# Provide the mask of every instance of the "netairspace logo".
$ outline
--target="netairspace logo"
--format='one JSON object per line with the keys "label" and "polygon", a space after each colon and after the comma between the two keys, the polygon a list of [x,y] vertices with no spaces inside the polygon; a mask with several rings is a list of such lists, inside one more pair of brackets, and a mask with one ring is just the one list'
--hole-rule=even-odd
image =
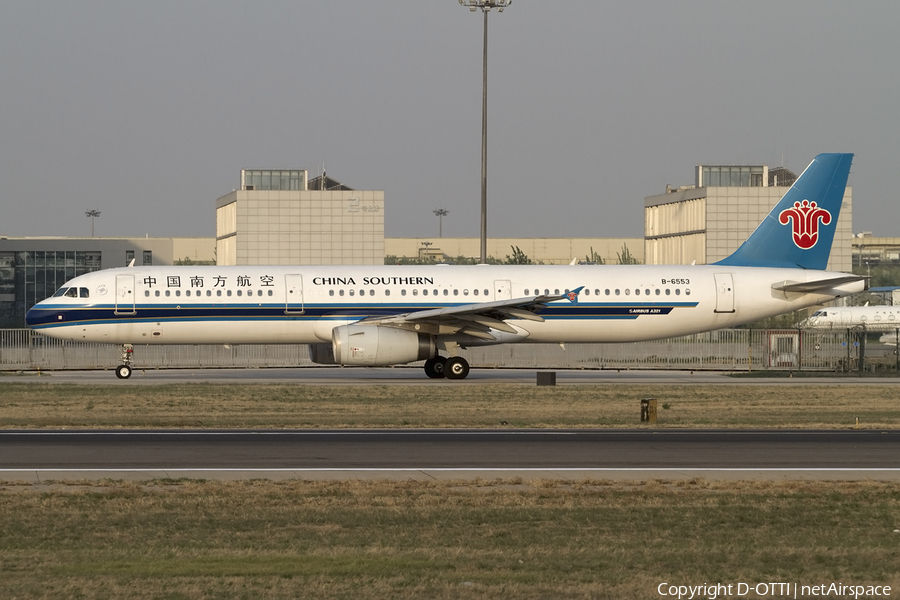
{"label": "netairspace logo", "polygon": [[656,588],[659,595],[683,600],[702,599],[715,600],[719,598],[740,598],[752,594],[756,597],[787,598],[812,598],[825,596],[850,598],[890,596],[891,586],[861,585],[845,585],[841,583],[823,583],[816,585],[807,585],[789,582],[745,583],[744,582],[725,584],[724,583],[695,585],[673,585],[664,581]]}

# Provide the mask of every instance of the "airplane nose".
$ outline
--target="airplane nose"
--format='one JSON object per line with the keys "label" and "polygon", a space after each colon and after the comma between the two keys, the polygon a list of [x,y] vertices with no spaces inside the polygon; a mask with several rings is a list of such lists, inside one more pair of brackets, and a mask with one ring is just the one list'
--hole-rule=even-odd
{"label": "airplane nose", "polygon": [[30,328],[37,326],[47,321],[48,316],[48,311],[38,303],[31,308],[26,312],[25,319],[26,326]]}
{"label": "airplane nose", "polygon": [[38,312],[35,307],[33,307],[27,311],[25,317],[25,322],[27,327],[32,327],[37,324],[38,318]]}

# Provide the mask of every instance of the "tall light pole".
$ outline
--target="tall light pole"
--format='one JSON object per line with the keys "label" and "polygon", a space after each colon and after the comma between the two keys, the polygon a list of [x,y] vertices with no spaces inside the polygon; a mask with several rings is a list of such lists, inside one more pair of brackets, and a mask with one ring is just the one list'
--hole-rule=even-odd
{"label": "tall light pole", "polygon": [[434,209],[433,212],[435,215],[439,217],[439,238],[442,238],[442,220],[443,216],[447,216],[449,213],[449,211],[445,209],[442,208],[438,209]]}
{"label": "tall light pole", "polygon": [[484,16],[483,73],[482,133],[482,165],[481,188],[481,219],[480,260],[483,265],[487,262],[487,72],[488,60],[487,56],[488,44],[488,12],[495,7],[501,13],[513,0],[459,0],[460,5],[469,7],[470,11],[474,12],[481,8]]}
{"label": "tall light pole", "polygon": [[94,218],[100,216],[100,211],[91,209],[85,212],[85,216],[91,218],[91,237],[94,238]]}

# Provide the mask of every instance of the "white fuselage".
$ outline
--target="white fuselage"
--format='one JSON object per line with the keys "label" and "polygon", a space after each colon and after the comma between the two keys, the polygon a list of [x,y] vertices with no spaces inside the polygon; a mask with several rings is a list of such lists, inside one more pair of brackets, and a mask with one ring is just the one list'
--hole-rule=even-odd
{"label": "white fuselage", "polygon": [[496,340],[479,343],[530,342],[624,342],[663,338],[734,326],[829,301],[865,289],[861,280],[810,293],[789,293],[773,290],[773,285],[841,277],[846,274],[807,270],[706,265],[688,266],[461,266],[439,265],[435,266],[165,266],[107,269],[77,277],[63,287],[79,289],[79,294],[57,295],[38,304],[28,313],[29,326],[46,335],[70,340],[127,344],[314,344],[332,341],[332,328],[374,317],[545,294],[552,295],[584,287],[575,303],[565,299],[550,303],[538,314],[545,320],[509,320],[518,334],[498,333]]}

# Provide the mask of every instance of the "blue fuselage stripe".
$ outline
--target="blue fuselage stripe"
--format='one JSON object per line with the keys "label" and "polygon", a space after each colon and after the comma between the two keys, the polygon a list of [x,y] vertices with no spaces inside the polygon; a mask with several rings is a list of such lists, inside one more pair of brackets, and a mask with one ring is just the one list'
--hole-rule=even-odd
{"label": "blue fuselage stripe", "polygon": [[[170,322],[215,321],[301,321],[326,320],[343,321],[394,315],[459,305],[449,304],[376,304],[363,306],[351,304],[308,304],[299,313],[299,306],[288,311],[284,304],[231,304],[137,305],[133,313],[120,309],[117,313],[113,305],[99,305],[79,307],[64,304],[44,306],[31,310],[29,317],[30,325],[36,328],[113,323],[165,321]],[[695,307],[697,302],[679,302],[666,304],[646,303],[583,303],[547,307],[538,314],[546,320],[577,320],[634,319],[643,315],[667,315],[676,307]]]}

